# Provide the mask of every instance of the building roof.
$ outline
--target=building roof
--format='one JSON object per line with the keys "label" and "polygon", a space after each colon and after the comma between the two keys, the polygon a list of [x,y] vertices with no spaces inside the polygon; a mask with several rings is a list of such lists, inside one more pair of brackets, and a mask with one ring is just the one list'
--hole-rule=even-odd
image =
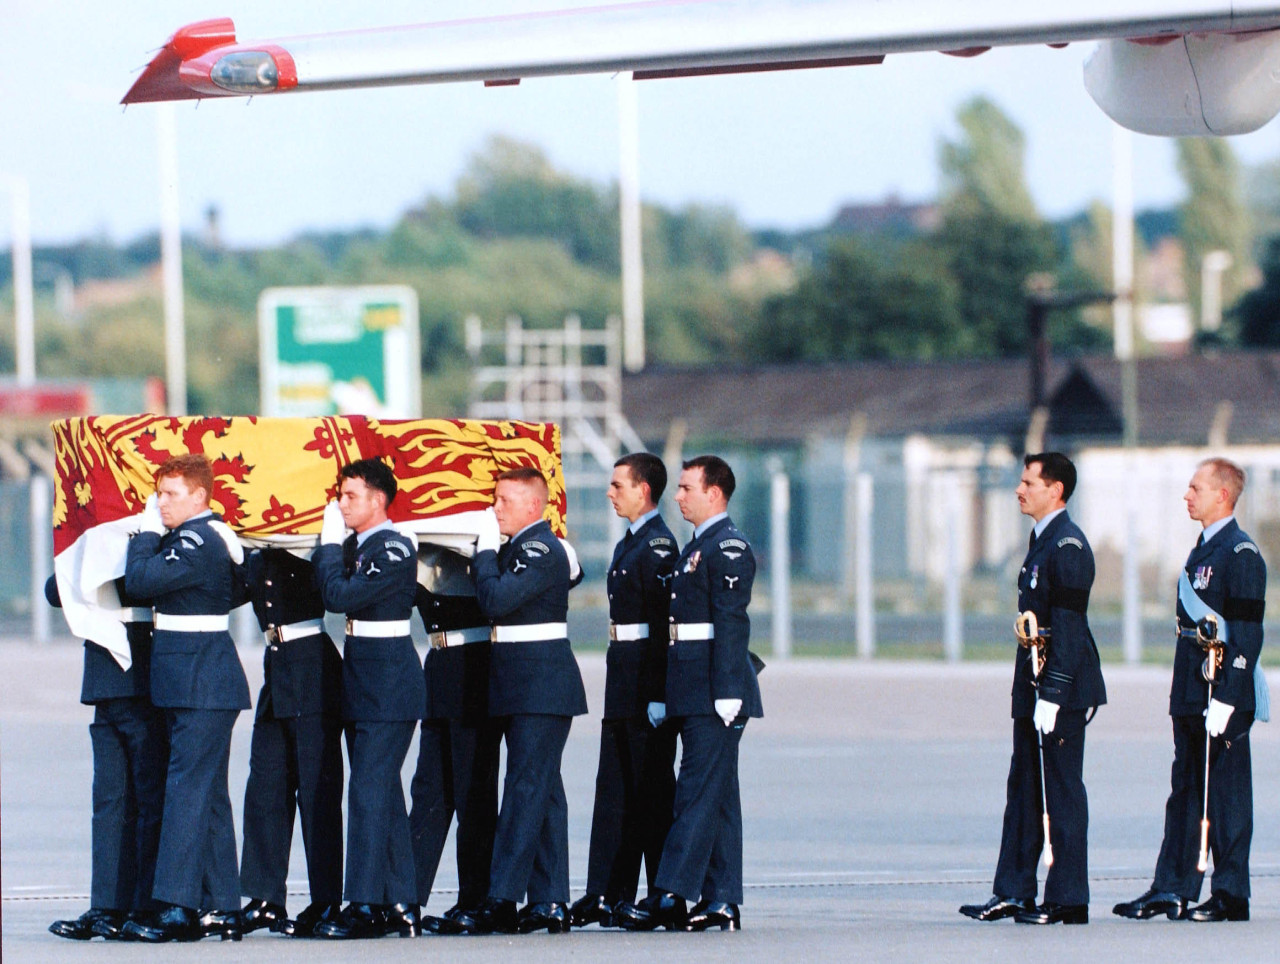
{"label": "building roof", "polygon": [[[1029,363],[1025,358],[932,362],[871,362],[701,368],[652,368],[623,377],[623,412],[643,439],[662,440],[675,419],[685,420],[690,436],[783,444],[818,436],[843,436],[856,413],[865,417],[867,435],[888,437],[916,434],[1020,440],[1029,417]],[[1280,352],[1241,352],[1173,358],[1147,358],[1137,361],[1139,441],[1146,444],[1206,444],[1216,416],[1232,443],[1280,440]],[[1118,442],[1123,434],[1121,364],[1108,355],[1051,360],[1045,376],[1050,438]]]}

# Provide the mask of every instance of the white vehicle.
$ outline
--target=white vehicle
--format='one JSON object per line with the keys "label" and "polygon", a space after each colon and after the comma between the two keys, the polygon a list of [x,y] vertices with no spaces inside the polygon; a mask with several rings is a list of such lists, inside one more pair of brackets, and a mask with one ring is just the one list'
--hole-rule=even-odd
{"label": "white vehicle", "polygon": [[269,94],[408,84],[475,81],[505,86],[533,77],[625,71],[644,79],[755,71],[878,64],[887,55],[927,50],[969,57],[997,46],[1101,41],[1084,68],[1086,88],[1102,109],[1119,123],[1138,132],[1170,136],[1239,134],[1256,130],[1280,112],[1280,2],[1265,0],[746,0],[637,0],[560,10],[240,42],[231,19],[208,20],[178,29],[126,94],[123,103]]}

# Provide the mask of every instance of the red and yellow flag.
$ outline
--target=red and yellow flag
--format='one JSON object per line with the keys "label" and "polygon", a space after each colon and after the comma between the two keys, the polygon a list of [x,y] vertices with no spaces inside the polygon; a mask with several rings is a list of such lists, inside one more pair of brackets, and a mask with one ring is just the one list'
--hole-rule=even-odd
{"label": "red and yellow flag", "polygon": [[438,419],[384,420],[362,416],[303,418],[128,416],[103,416],[68,419],[53,423],[57,472],[53,525],[55,555],[61,552],[92,527],[140,512],[154,488],[153,471],[173,454],[204,453],[213,464],[214,482],[211,505],[238,534],[252,538],[319,533],[325,504],[335,496],[339,468],[362,458],[383,458],[392,466],[400,489],[389,514],[397,523],[484,509],[491,505],[496,474],[524,465],[540,469],[550,486],[549,520],[556,534],[565,535],[566,496],[560,457],[559,427],[551,423]]}

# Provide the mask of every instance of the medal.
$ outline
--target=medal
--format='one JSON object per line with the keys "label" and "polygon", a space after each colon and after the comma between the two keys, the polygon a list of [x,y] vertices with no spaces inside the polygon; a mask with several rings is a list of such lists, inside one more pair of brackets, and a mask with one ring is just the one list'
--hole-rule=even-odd
{"label": "medal", "polygon": [[1192,581],[1193,588],[1198,591],[1203,590],[1207,588],[1212,574],[1212,566],[1201,566],[1196,569],[1195,575]]}
{"label": "medal", "polygon": [[701,553],[699,549],[691,554],[687,560],[683,571],[686,573],[691,573],[695,571],[700,561]]}
{"label": "medal", "polygon": [[1038,565],[1034,565],[1032,568],[1031,577],[1029,583],[1029,588],[1034,589],[1037,587],[1038,581]]}

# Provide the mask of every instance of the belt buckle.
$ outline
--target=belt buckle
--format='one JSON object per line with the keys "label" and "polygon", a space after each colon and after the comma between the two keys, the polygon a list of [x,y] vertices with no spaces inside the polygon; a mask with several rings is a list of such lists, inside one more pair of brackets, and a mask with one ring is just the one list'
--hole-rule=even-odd
{"label": "belt buckle", "polygon": [[679,624],[674,622],[670,624],[669,631],[669,641],[672,643],[679,641]]}
{"label": "belt buckle", "polygon": [[616,625],[611,623],[609,627],[609,638],[610,642],[614,642],[618,641],[617,630]]}
{"label": "belt buckle", "polygon": [[281,634],[280,627],[274,624],[271,624],[267,627],[266,634],[268,641],[278,645],[284,642]]}
{"label": "belt buckle", "polygon": [[349,617],[345,621],[345,631],[347,635],[355,635],[354,630],[354,626],[355,620]]}
{"label": "belt buckle", "polygon": [[447,647],[447,632],[431,632],[428,636],[430,646],[434,649],[441,649]]}

